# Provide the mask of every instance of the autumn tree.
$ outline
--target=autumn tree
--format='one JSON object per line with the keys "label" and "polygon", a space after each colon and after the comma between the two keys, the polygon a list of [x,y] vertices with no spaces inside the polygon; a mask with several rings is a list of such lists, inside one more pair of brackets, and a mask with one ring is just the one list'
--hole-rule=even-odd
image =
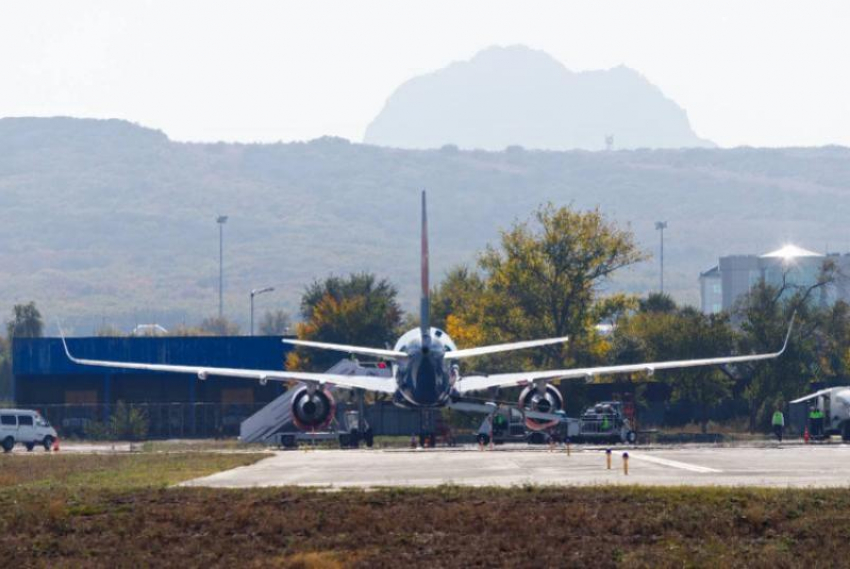
{"label": "autumn tree", "polygon": [[[397,290],[389,281],[368,273],[358,273],[345,278],[333,277],[312,283],[303,294],[301,305],[301,315],[304,320],[295,327],[299,339],[377,347],[384,347],[393,343],[403,315],[397,301]],[[309,349],[298,349],[291,352],[287,359],[287,369],[323,371],[338,361],[342,354],[332,351]]]}
{"label": "autumn tree", "polygon": [[489,340],[488,333],[483,327],[484,321],[483,309],[487,304],[484,297],[487,293],[486,284],[481,275],[468,267],[462,266],[450,270],[440,284],[431,292],[431,321],[433,326],[446,330],[459,346],[468,347],[483,345]]}
{"label": "autumn tree", "polygon": [[[644,254],[636,247],[632,233],[609,221],[597,210],[582,212],[549,204],[539,208],[529,220],[518,223],[502,233],[499,245],[488,247],[478,261],[480,275],[463,272],[454,273],[438,291],[437,298],[448,296],[451,291],[460,291],[461,301],[455,303],[446,319],[447,332],[459,341],[467,338],[477,343],[511,341],[523,338],[570,336],[569,343],[507,356],[525,358],[528,365],[559,366],[588,363],[600,359],[599,347],[603,344],[593,330],[596,323],[621,311],[630,302],[628,297],[619,295],[601,298],[600,290],[613,272],[643,260]],[[467,298],[463,291],[471,291]]]}

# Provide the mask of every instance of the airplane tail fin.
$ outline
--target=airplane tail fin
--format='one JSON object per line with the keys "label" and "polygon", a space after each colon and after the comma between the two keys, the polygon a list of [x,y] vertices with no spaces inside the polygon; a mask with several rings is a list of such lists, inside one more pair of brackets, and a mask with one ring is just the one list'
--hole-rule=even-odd
{"label": "airplane tail fin", "polygon": [[423,189],[422,193],[421,216],[421,290],[420,313],[420,328],[423,345],[430,344],[430,301],[429,278],[429,255],[426,202],[426,193]]}

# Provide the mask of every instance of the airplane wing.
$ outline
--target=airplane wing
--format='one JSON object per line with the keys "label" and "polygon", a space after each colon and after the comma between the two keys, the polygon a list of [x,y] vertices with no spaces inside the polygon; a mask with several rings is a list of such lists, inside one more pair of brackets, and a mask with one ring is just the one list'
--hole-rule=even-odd
{"label": "airplane wing", "polygon": [[816,392],[797,399],[789,402],[789,404],[795,404],[814,399],[818,397],[832,391],[831,387],[826,389],[823,389]]}
{"label": "airplane wing", "polygon": [[461,394],[496,387],[505,387],[526,385],[535,381],[542,380],[559,381],[564,379],[585,378],[590,378],[601,375],[638,372],[644,371],[651,374],[658,370],[687,368],[693,367],[739,363],[771,359],[778,357],[783,353],[787,347],[794,321],[793,315],[782,347],[778,352],[740,356],[644,363],[570,369],[470,376],[464,377],[456,383],[455,388]]}
{"label": "airplane wing", "polygon": [[560,343],[568,341],[568,337],[562,337],[560,338],[554,338],[538,340],[525,341],[485,346],[474,348],[451,351],[445,353],[445,359],[459,359],[501,352],[510,351]]}
{"label": "airplane wing", "polygon": [[339,351],[354,354],[358,354],[378,357],[392,360],[406,358],[408,354],[401,351],[364,347],[349,345],[337,344],[285,338],[282,341],[289,344],[300,346]]}
{"label": "airplane wing", "polygon": [[217,376],[250,379],[255,379],[263,383],[267,381],[298,381],[323,385],[327,384],[350,389],[360,389],[391,394],[396,391],[396,384],[394,380],[383,377],[301,372],[293,372],[281,370],[258,370],[216,367],[137,363],[82,359],[74,357],[69,350],[64,335],[62,341],[67,357],[73,362],[80,365],[114,368],[192,374],[196,375],[201,379],[205,379],[209,376]]}

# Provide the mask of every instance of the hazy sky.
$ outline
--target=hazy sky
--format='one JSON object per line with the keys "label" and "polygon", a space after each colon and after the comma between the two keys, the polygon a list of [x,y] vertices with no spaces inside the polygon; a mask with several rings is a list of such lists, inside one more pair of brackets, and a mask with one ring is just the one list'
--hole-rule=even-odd
{"label": "hazy sky", "polygon": [[574,70],[606,68],[622,64],[635,68],[687,110],[696,133],[723,146],[775,146],[850,143],[850,4],[847,0],[683,1],[472,1],[349,0],[269,1],[70,1],[4,0],[0,5],[0,116],[62,115],[123,118],[163,130],[174,140],[266,141],[310,139],[330,133],[358,141],[393,89],[408,78],[469,57],[488,46],[520,43],[546,51]]}

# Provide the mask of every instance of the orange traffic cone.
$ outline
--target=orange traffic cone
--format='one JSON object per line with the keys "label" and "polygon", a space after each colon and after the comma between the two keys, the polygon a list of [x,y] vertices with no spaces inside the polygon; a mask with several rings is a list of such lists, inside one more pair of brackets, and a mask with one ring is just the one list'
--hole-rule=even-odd
{"label": "orange traffic cone", "polygon": [[810,435],[809,430],[807,425],[804,430],[804,441],[807,445],[809,443],[810,439]]}
{"label": "orange traffic cone", "polygon": [[52,448],[53,452],[59,452],[60,448],[60,444],[58,436],[54,441]]}

